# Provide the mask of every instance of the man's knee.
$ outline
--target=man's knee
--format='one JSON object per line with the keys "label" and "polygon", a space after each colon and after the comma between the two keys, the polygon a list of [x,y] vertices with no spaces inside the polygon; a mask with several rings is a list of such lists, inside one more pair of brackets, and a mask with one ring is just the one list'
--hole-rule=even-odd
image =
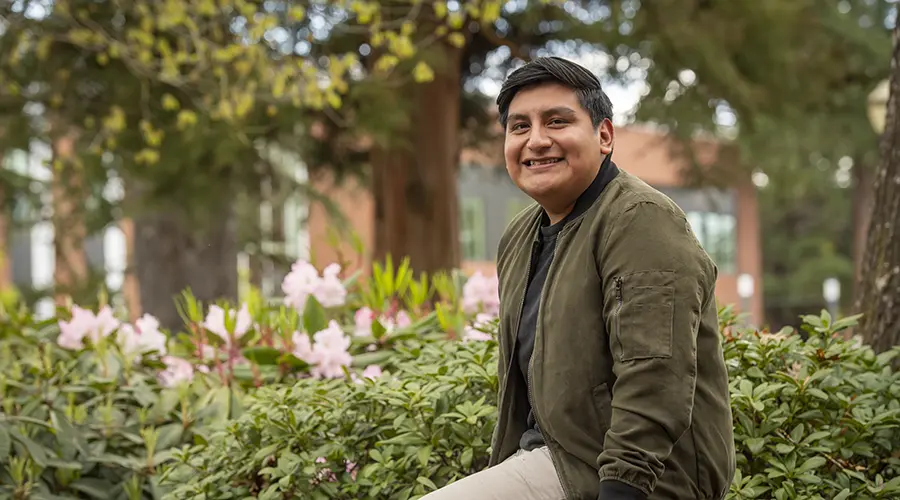
{"label": "man's knee", "polygon": [[564,493],[546,447],[532,451],[518,453],[502,463],[461,479],[423,497],[422,500],[453,500],[457,499],[488,500],[564,500]]}

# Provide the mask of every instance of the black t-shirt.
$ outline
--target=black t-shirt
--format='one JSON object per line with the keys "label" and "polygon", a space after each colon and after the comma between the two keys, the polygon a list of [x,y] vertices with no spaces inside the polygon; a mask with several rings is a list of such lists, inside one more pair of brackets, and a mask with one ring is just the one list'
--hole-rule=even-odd
{"label": "black t-shirt", "polygon": [[[529,371],[528,367],[533,351],[536,327],[541,294],[552,261],[558,235],[563,226],[564,220],[552,225],[545,218],[545,224],[540,228],[541,234],[539,249],[532,270],[530,281],[527,287],[519,329],[517,333],[517,359],[523,379],[527,381],[527,385],[530,389]],[[544,441],[534,417],[529,394],[528,429],[520,440],[520,448],[529,451],[544,445]]]}

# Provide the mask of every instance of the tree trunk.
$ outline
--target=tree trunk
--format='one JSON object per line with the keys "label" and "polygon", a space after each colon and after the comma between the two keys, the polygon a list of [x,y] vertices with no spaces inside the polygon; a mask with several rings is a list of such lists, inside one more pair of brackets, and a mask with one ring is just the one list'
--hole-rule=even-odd
{"label": "tree trunk", "polygon": [[85,183],[84,174],[77,166],[75,155],[75,138],[73,134],[62,134],[52,143],[53,161],[52,193],[55,265],[54,274],[54,294],[57,305],[64,305],[67,297],[82,291],[87,282],[89,273],[87,256],[84,244],[87,236],[87,231],[84,216]]}
{"label": "tree trunk", "polygon": [[[5,208],[5,193],[0,186],[0,292],[3,292],[12,286],[12,279],[9,252],[9,230],[8,217],[9,213]],[[4,156],[0,151],[0,161]]]}
{"label": "tree trunk", "polygon": [[411,266],[417,272],[433,272],[453,269],[459,265],[457,177],[459,152],[459,111],[461,95],[460,49],[441,43],[440,65],[434,64],[435,77],[431,82],[413,85],[409,92],[414,94],[408,131],[401,134],[409,140],[407,146],[397,145],[386,150],[377,149],[372,153],[373,190],[375,205],[375,260],[382,260],[389,254],[395,262],[408,255]]}
{"label": "tree trunk", "polygon": [[120,221],[119,225],[126,243],[126,268],[124,272],[122,288],[122,293],[126,308],[128,312],[129,321],[133,322],[142,316],[141,302],[140,297],[140,286],[136,272],[135,263],[135,241],[134,220],[127,218]]}
{"label": "tree trunk", "polygon": [[869,165],[864,165],[861,161],[854,164],[853,171],[854,181],[852,206],[853,236],[854,286],[854,297],[858,298],[861,291],[860,283],[869,225],[871,217],[873,200],[873,173]]}
{"label": "tree trunk", "polygon": [[207,306],[218,299],[237,300],[237,245],[236,222],[230,200],[219,201],[219,210],[209,211],[216,215],[203,219],[202,223],[192,219],[182,210],[172,208],[137,214],[134,218],[134,260],[142,311],[156,316],[162,326],[173,331],[183,331],[184,324],[176,309],[176,299],[189,287],[195,297]]}
{"label": "tree trunk", "polygon": [[874,177],[874,201],[862,272],[861,291],[856,309],[865,315],[861,318],[860,331],[866,341],[879,353],[900,344],[900,108],[900,45],[900,23],[895,23],[894,34],[894,46],[891,63],[890,92],[887,109],[885,130],[880,142],[881,160]]}

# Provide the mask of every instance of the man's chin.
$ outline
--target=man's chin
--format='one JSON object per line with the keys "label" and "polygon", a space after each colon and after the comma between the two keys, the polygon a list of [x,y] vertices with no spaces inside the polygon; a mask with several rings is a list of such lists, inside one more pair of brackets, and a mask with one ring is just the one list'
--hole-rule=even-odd
{"label": "man's chin", "polygon": [[553,199],[559,191],[559,183],[539,182],[541,183],[525,184],[522,187],[522,191],[538,203],[542,205],[545,205],[547,201]]}

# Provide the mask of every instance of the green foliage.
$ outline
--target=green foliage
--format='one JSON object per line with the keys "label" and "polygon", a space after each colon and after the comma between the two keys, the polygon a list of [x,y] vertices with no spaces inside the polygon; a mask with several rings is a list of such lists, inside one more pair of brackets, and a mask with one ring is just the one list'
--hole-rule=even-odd
{"label": "green foliage", "polygon": [[308,499],[413,498],[485,467],[497,409],[492,404],[498,389],[496,374],[496,344],[489,342],[464,343],[440,341],[401,351],[396,370],[373,381],[354,383],[341,380],[318,382],[306,379],[294,385],[259,389],[250,400],[245,414],[212,437],[209,446],[195,446],[176,454],[180,465],[171,470],[164,482],[178,485],[167,499],[240,498],[251,496],[263,499],[300,498]]}
{"label": "green foliage", "polygon": [[[0,397],[0,494],[17,499],[68,498],[158,499],[293,498],[301,499],[414,498],[486,467],[495,418],[497,341],[453,342],[446,335],[416,334],[369,352],[359,352],[341,377],[328,379],[281,377],[260,379],[258,384],[231,384],[234,379],[220,378],[215,369],[195,371],[191,381],[167,388],[158,376],[168,361],[151,353],[132,363],[109,336],[76,351],[57,347],[58,326],[34,321],[25,308],[5,307],[0,311]],[[787,328],[777,333],[739,328],[732,308],[725,307],[719,315],[729,374],[738,468],[728,499],[823,500],[835,498],[870,500],[897,498],[900,488],[900,374],[889,367],[900,348],[878,355],[854,338],[844,337],[857,318],[832,319],[827,313],[804,317],[803,336]],[[258,344],[240,346],[247,370],[264,370],[284,362],[283,352]],[[331,312],[310,300],[304,315],[317,318],[270,326],[276,336],[308,320],[322,324]],[[374,362],[386,367],[383,374],[360,377],[352,372]],[[198,317],[202,308],[189,302],[184,309],[187,318]],[[496,334],[497,321],[486,321],[478,328]],[[224,327],[235,329],[236,317],[228,317]],[[248,307],[256,312],[260,301],[251,297]]]}
{"label": "green foliage", "polygon": [[[324,385],[303,381],[292,387],[271,388],[254,394],[247,413],[205,445],[186,449],[167,480],[180,485],[171,498],[227,498],[230,492],[262,498],[413,498],[484,466],[495,409],[489,403],[496,388],[493,360],[495,343],[447,344],[442,342],[403,352],[404,359],[389,378],[358,385],[332,381]],[[855,323],[855,317],[833,322],[828,315],[804,317],[807,340],[787,330],[775,334],[736,329],[730,308],[723,308],[720,316],[731,385],[739,469],[728,498],[820,499],[842,498],[865,499],[895,498],[900,490],[900,460],[892,454],[900,443],[900,375],[889,368],[889,361],[900,349],[877,356],[855,339],[846,339],[837,334]]]}
{"label": "green foliage", "polygon": [[900,457],[895,456],[900,444],[900,372],[891,371],[890,360],[900,353],[900,347],[876,356],[872,350],[855,339],[844,339],[841,332],[855,324],[855,317],[833,321],[826,311],[820,316],[805,316],[803,327],[809,337],[805,341],[788,329],[775,333],[736,330],[731,326],[725,325],[725,353],[731,379],[732,406],[734,414],[738,472],[728,498],[733,499],[885,499],[900,497]]}
{"label": "green foliage", "polygon": [[113,344],[102,342],[78,353],[59,348],[55,342],[59,329],[53,322],[34,322],[27,310],[14,310],[0,313],[0,406],[0,497],[19,499],[75,498],[92,499],[124,499],[159,498],[158,473],[162,464],[171,459],[171,448],[203,439],[203,425],[229,418],[231,390],[200,385],[165,388],[160,385],[156,375],[162,365],[157,359],[147,359],[141,364],[129,364]]}

